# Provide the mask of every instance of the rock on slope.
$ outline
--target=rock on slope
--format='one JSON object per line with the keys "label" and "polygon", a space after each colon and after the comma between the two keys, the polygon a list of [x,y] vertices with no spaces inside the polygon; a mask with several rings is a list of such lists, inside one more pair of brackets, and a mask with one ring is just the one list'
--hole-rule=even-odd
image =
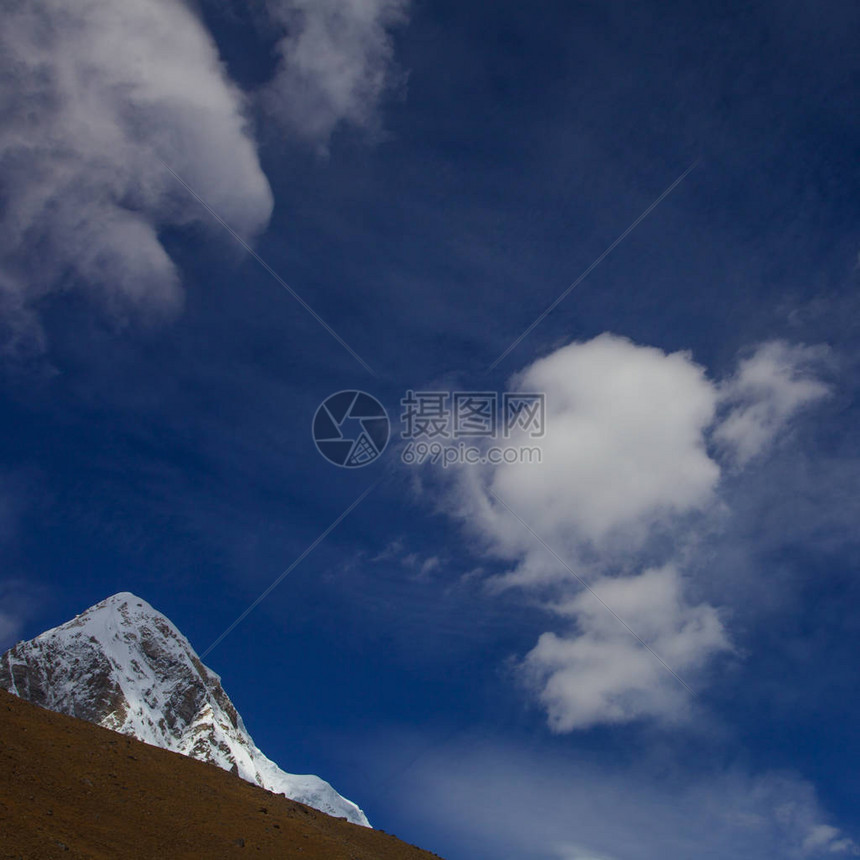
{"label": "rock on slope", "polygon": [[7,651],[0,659],[0,688],[48,709],[81,718],[145,742],[216,765],[266,789],[357,824],[370,826],[362,810],[317,776],[287,774],[257,748],[216,675],[202,663],[188,641],[171,622],[143,600],[127,592],[114,595],[71,620]]}

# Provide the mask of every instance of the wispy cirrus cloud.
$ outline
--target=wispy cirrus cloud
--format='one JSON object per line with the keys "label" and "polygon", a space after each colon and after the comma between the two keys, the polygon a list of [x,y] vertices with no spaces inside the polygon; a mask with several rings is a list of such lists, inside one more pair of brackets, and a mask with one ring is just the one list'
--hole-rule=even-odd
{"label": "wispy cirrus cloud", "polygon": [[264,96],[270,110],[297,134],[325,151],[332,133],[342,122],[374,133],[378,128],[378,107],[384,94],[399,86],[405,79],[394,60],[393,30],[407,21],[408,0],[268,0],[269,15],[286,31],[277,45],[279,64],[275,76],[265,89]]}
{"label": "wispy cirrus cloud", "polygon": [[759,860],[767,856],[801,860],[860,856],[858,843],[833,822],[817,796],[814,785],[796,774],[778,771],[754,772],[741,767],[692,766],[688,760],[680,769],[661,758],[658,765],[598,765],[586,755],[562,751],[554,756],[536,754],[507,743],[470,739],[418,763],[408,777],[408,790],[399,792],[397,801],[418,827],[433,812],[432,826],[438,843],[450,831],[476,855],[507,860],[663,860],[668,857],[694,857],[715,860]]}
{"label": "wispy cirrus cloud", "polygon": [[828,348],[789,344],[782,341],[774,341],[765,344],[740,361],[736,373],[721,385],[721,400],[727,412],[713,433],[714,439],[741,468],[766,450],[800,410],[827,396],[830,388],[818,378],[821,369],[833,360]]}

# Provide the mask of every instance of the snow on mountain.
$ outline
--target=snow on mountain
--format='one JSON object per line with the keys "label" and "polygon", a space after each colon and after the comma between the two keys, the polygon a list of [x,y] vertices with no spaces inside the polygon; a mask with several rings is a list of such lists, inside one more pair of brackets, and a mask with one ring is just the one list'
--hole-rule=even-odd
{"label": "snow on mountain", "polygon": [[70,621],[10,649],[0,659],[0,687],[50,710],[78,717],[151,744],[217,765],[261,787],[358,824],[370,826],[362,810],[317,776],[287,774],[257,748],[216,674],[204,666],[188,641],[168,619],[132,593],[123,592],[106,599]]}

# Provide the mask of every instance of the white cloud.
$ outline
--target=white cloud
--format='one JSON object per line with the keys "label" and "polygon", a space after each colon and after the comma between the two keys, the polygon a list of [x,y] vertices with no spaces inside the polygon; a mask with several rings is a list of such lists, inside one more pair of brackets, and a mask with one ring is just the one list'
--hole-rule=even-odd
{"label": "white cloud", "polygon": [[[462,470],[458,475],[458,509],[492,552],[514,563],[512,571],[496,582],[496,587],[521,587],[533,596],[542,596],[548,609],[567,618],[564,633],[545,632],[521,665],[528,685],[547,711],[551,727],[558,732],[647,718],[674,722],[690,715],[687,689],[591,594],[580,589],[586,579],[609,607],[680,677],[700,671],[711,657],[730,646],[714,607],[687,602],[684,579],[673,565],[650,569],[642,561],[652,536],[713,505],[721,469],[707,453],[706,433],[715,418],[719,392],[688,353],[668,354],[606,333],[586,343],[573,343],[534,363],[510,383],[511,390],[544,392],[546,396],[547,430],[543,440],[512,439],[512,444],[540,442],[542,462]],[[570,567],[563,566],[496,499],[511,507]]]}
{"label": "white cloud", "polygon": [[187,180],[238,231],[249,236],[267,224],[273,200],[245,122],[243,97],[225,74],[212,39],[196,16],[182,0],[82,0],[71,4],[56,0],[34,0],[7,8],[0,40],[0,97],[5,121],[0,136],[0,175],[4,188],[4,212],[0,251],[5,270],[2,304],[14,313],[6,320],[5,351],[24,352],[44,345],[32,307],[49,290],[77,285],[101,296],[116,315],[132,309],[158,315],[175,313],[183,302],[177,269],[158,237],[162,228],[208,217],[158,161],[162,159]]}
{"label": "white cloud", "polygon": [[792,345],[779,340],[760,345],[752,354],[741,361],[735,375],[721,386],[721,401],[727,408],[727,413],[715,430],[714,439],[741,467],[763,453],[800,410],[827,395],[830,389],[815,376],[821,366],[830,359],[827,348]]}
{"label": "white cloud", "polygon": [[[585,543],[604,549],[618,543],[641,545],[650,526],[707,506],[719,477],[719,468],[706,452],[704,433],[713,420],[718,396],[702,369],[685,353],[666,354],[657,349],[639,346],[624,338],[605,334],[585,343],[573,343],[532,364],[509,384],[512,390],[545,392],[548,430],[542,440],[513,439],[511,444],[538,444],[542,451],[541,463],[503,465],[461,472],[463,510],[498,551],[509,555],[546,555],[522,529],[511,529],[510,516],[492,500],[489,490],[528,514],[527,521],[546,539],[567,545]],[[527,557],[520,567],[521,578],[546,576],[543,562]]]}
{"label": "white cloud", "polygon": [[332,133],[340,123],[347,123],[360,128],[374,130],[377,124],[377,111],[380,98],[402,79],[393,61],[392,29],[405,22],[408,0],[269,0],[269,13],[288,30],[278,45],[280,63],[277,73],[267,89],[267,97],[272,110],[300,135],[325,148]]}
{"label": "white cloud", "polygon": [[803,844],[804,852],[808,854],[823,853],[856,856],[860,855],[860,847],[852,839],[844,837],[839,829],[830,825],[820,824],[812,827]]}
{"label": "white cloud", "polygon": [[[729,649],[728,639],[715,609],[705,604],[692,606],[685,601],[679,572],[671,565],[632,576],[599,580],[592,585],[593,592],[583,591],[555,609],[575,624],[569,633],[561,636],[546,631],[524,661],[525,674],[547,712],[550,726],[560,733],[604,723],[622,723],[645,717],[658,717],[668,723],[687,718],[690,706],[685,690],[653,654],[658,654],[679,677],[695,673],[715,654]],[[655,653],[645,650],[605,607],[609,606]]]}
{"label": "white cloud", "polygon": [[[743,360],[731,380],[718,385],[686,352],[667,353],[607,333],[590,341],[570,344],[539,360],[511,380],[510,390],[546,393],[547,431],[543,439],[511,438],[511,444],[539,445],[542,462],[459,468],[449,500],[487,553],[505,561],[509,571],[491,582],[496,589],[517,587],[567,622],[564,630],[545,632],[522,663],[523,674],[557,732],[648,718],[672,722],[692,715],[688,693],[714,656],[732,649],[718,610],[693,596],[695,586],[684,573],[696,548],[696,522],[723,509],[719,491],[722,466],[710,452],[720,448],[734,465],[762,455],[801,408],[822,396],[827,390],[811,373],[823,350],[777,343],[764,344]],[[629,629],[582,587],[587,581]]]}
{"label": "white cloud", "polygon": [[370,559],[373,563],[396,561],[415,579],[428,579],[443,567],[443,561],[438,555],[424,556],[409,549],[402,538],[397,538],[387,544],[383,550]]}
{"label": "white cloud", "polygon": [[611,858],[606,855],[596,855],[593,851],[578,845],[566,844],[558,847],[557,852],[557,856],[558,860],[615,860],[615,858]]}
{"label": "white cloud", "polygon": [[858,846],[851,837],[829,821],[812,784],[795,774],[776,772],[753,773],[739,768],[698,767],[686,752],[680,761],[666,760],[664,749],[651,765],[628,766],[599,764],[586,755],[570,753],[569,745],[549,753],[472,739],[418,762],[397,794],[403,815],[414,821],[413,831],[423,825],[441,841],[450,832],[460,845],[470,845],[471,855],[499,860],[622,860],[658,860],[693,857],[709,860],[759,860],[766,857],[796,860],[858,856]]}
{"label": "white cloud", "polygon": [[25,360],[29,357],[43,353],[46,348],[46,338],[36,311],[28,302],[27,292],[22,285],[11,278],[0,275],[0,357],[8,357],[14,360]]}

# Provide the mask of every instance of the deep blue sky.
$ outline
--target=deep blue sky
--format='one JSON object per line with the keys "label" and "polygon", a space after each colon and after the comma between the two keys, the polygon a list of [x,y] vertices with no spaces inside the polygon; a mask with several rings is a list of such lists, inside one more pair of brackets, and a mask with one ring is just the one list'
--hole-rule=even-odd
{"label": "deep blue sky", "polygon": [[[363,807],[374,824],[451,859],[526,857],[507,830],[519,807],[534,858],[690,856],[667,838],[675,819],[647,827],[638,798],[665,793],[664,810],[713,782],[738,800],[762,774],[786,774],[816,790],[825,821],[860,839],[857,714],[860,703],[856,480],[860,473],[856,425],[858,198],[858,10],[846,3],[754,2],[599,2],[570,3],[416,2],[394,36],[394,58],[409,79],[379,105],[381,133],[369,136],[342,124],[325,154],[256,114],[260,159],[276,198],[271,221],[256,250],[379,374],[371,377],[263,270],[218,229],[170,227],[161,236],[181,272],[186,307],[173,321],[117,320],[83,289],[52,291],[37,303],[47,339],[44,353],[23,364],[7,360],[0,385],[4,593],[26,639],[119,590],[135,591],[172,619],[200,652],[376,478],[380,487],[208,657],[260,747],[288,771],[318,773]],[[718,379],[732,372],[739,351],[770,339],[831,346],[833,395],[751,474],[725,479],[734,515],[707,550],[711,599],[728,609],[739,654],[711,677],[701,697],[702,724],[672,731],[637,723],[556,735],[513,676],[510,660],[528,652],[547,625],[546,614],[515,591],[489,597],[473,569],[502,570],[434,499],[416,495],[393,447],[376,465],[350,472],[332,467],[315,452],[309,429],[316,406],[333,391],[355,387],[374,393],[395,415],[402,392],[440,384],[503,390],[509,375],[563,345],[608,331],[668,352],[687,350]],[[271,73],[269,35],[244,13],[204,2],[204,15],[233,79],[250,91]],[[579,820],[602,815],[563,793],[585,774],[610,795],[621,784],[617,813],[654,853],[599,833],[571,849]],[[486,366],[693,161],[690,176],[491,374]],[[776,842],[714,839],[697,857],[778,857]],[[440,773],[461,787],[473,820],[452,815],[453,795]],[[440,565],[424,576],[415,567],[432,556]],[[507,822],[493,842],[493,816]]]}

